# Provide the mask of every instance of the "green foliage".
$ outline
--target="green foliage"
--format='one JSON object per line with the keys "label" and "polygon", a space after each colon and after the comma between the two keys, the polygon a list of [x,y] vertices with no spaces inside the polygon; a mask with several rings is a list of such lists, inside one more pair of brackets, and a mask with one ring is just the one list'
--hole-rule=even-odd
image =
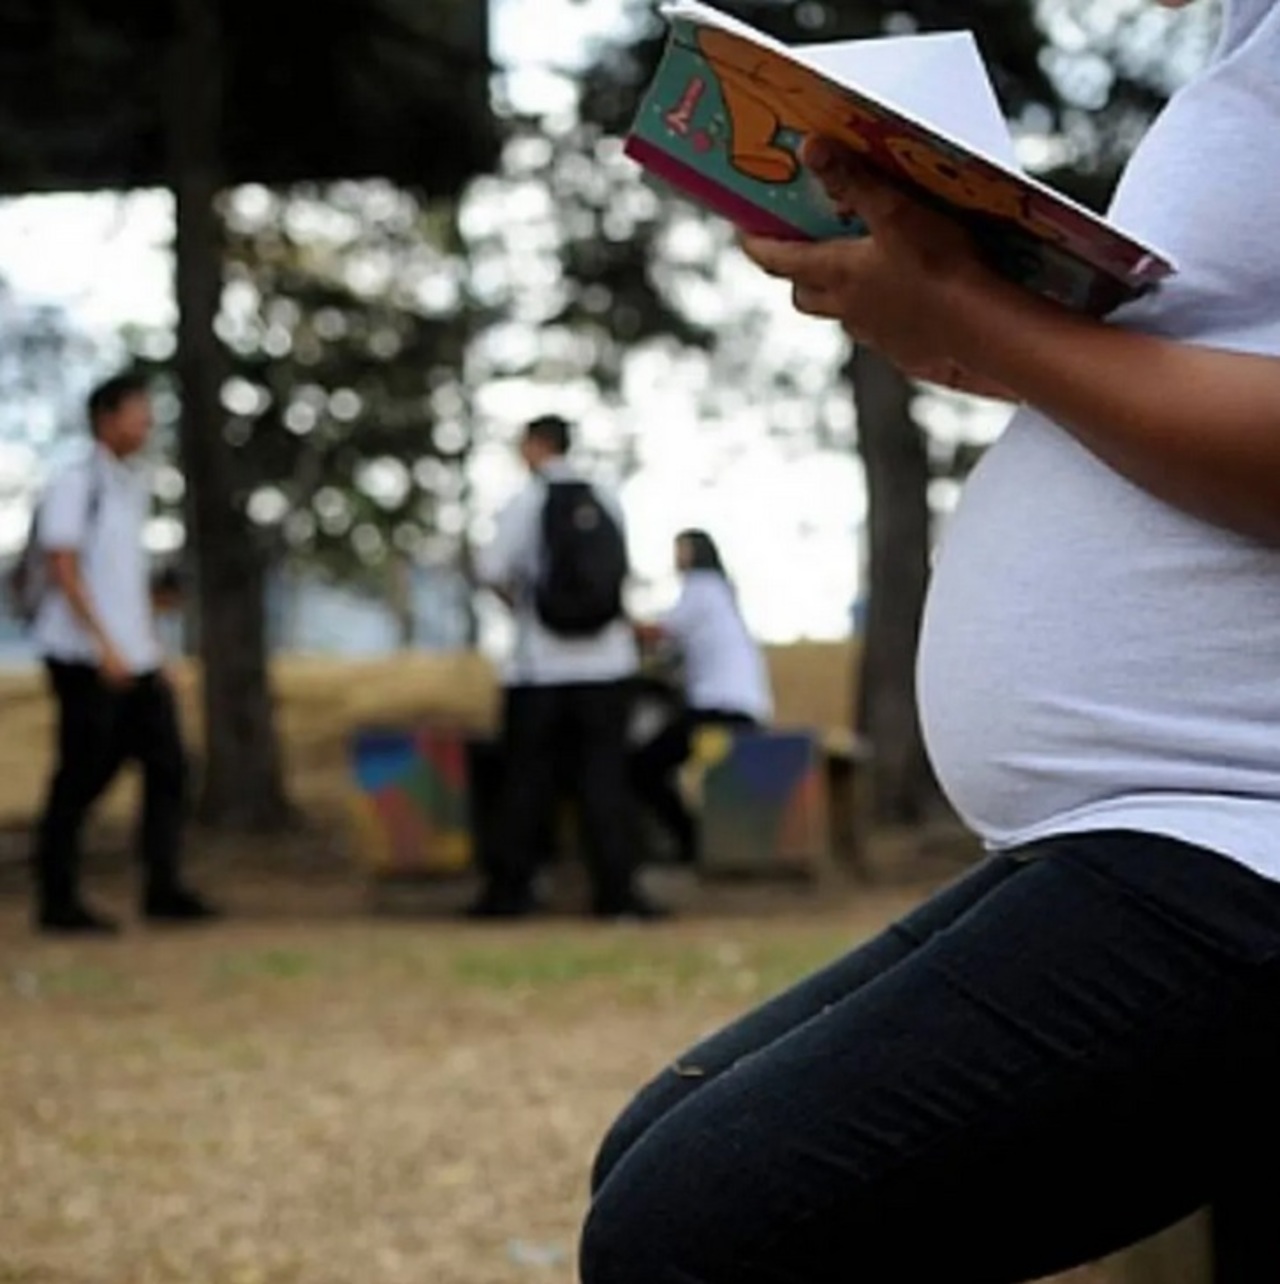
{"label": "green foliage", "polygon": [[95,344],[77,329],[72,318],[60,307],[35,303],[16,297],[6,283],[0,280],[0,439],[17,442],[39,452],[61,433],[82,429],[84,420],[79,394],[83,390],[68,379],[68,371],[89,362],[95,354]]}
{"label": "green foliage", "polygon": [[[497,134],[488,104],[487,8],[460,0],[423,7],[408,0],[339,0],[319,6],[297,0],[218,0],[226,86],[221,148],[225,172],[234,179],[269,181],[275,189],[239,189],[225,203],[227,289],[221,335],[232,356],[232,376],[222,389],[228,440],[236,448],[233,504],[252,517],[271,548],[317,557],[343,574],[363,574],[393,549],[422,553],[427,533],[455,532],[425,552],[448,557],[456,543],[462,459],[469,440],[459,382],[463,346],[451,206],[421,193],[453,191],[496,155]],[[153,184],[170,178],[162,128],[174,8],[169,0],[15,0],[0,12],[0,140],[8,160],[0,188],[11,191]],[[419,195],[383,184],[296,185],[295,180],[368,174],[394,175]],[[133,335],[128,342],[167,375],[169,339]]]}
{"label": "green foliage", "polygon": [[[315,563],[344,579],[381,586],[389,558],[454,561],[464,533],[465,466],[473,437],[469,401],[461,380],[470,319],[451,206],[424,201],[390,184],[351,183],[273,191],[258,187],[240,188],[224,200],[225,287],[218,327],[231,370],[222,391],[226,440],[233,450],[236,500],[273,555]],[[169,345],[164,336],[139,336],[135,345],[159,354]]]}
{"label": "green foliage", "polygon": [[494,323],[535,329],[534,341],[493,356],[493,343],[480,342],[478,377],[528,376],[550,382],[589,378],[608,397],[618,394],[628,353],[659,334],[682,344],[708,344],[711,332],[673,304],[651,271],[652,247],[674,215],[673,207],[637,181],[632,163],[621,155],[620,143],[591,121],[570,123],[514,121],[498,175],[475,184],[468,202],[473,216],[463,224],[478,295]]}
{"label": "green foliage", "polygon": [[224,392],[229,437],[245,465],[249,513],[260,524],[278,531],[286,548],[338,567],[379,566],[393,549],[405,555],[452,556],[462,528],[456,506],[465,489],[463,467],[472,435],[460,376],[466,339],[465,302],[449,214],[388,185],[346,185],[281,197],[254,189],[227,202],[227,285],[220,329],[233,357],[233,376]]}

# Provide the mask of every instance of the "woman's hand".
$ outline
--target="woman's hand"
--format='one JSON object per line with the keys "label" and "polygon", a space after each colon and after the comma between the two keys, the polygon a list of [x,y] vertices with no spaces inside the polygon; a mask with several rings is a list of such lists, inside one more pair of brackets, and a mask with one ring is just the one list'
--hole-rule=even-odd
{"label": "woman's hand", "polygon": [[956,364],[954,335],[962,320],[962,297],[994,280],[994,274],[981,262],[967,232],[960,225],[909,196],[862,165],[850,151],[823,138],[807,139],[800,158],[821,182],[840,213],[861,218],[870,235],[808,244],[748,236],[742,240],[744,252],[765,271],[792,282],[794,305],[807,314],[837,320],[854,340],[877,348],[907,373],[958,388],[972,375]]}
{"label": "woman's hand", "polygon": [[1280,547],[1280,359],[1166,339],[1080,315],[1000,277],[982,264],[964,230],[868,171],[823,139],[807,143],[801,156],[843,211],[861,216],[871,235],[810,245],[747,237],[743,248],[765,271],[791,281],[798,309],[837,320],[854,339],[874,346],[905,372],[968,390],[990,392],[1005,388],[1067,431],[1117,472],[1167,503],[1240,534]]}

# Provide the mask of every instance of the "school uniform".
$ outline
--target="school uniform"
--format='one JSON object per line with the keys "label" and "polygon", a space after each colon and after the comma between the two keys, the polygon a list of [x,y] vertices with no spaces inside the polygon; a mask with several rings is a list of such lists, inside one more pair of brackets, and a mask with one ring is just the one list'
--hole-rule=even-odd
{"label": "school uniform", "polygon": [[[533,909],[532,884],[554,816],[560,784],[567,783],[577,803],[594,890],[593,908],[602,916],[626,914],[643,904],[634,892],[635,834],[626,779],[626,743],[632,682],[639,664],[633,631],[622,614],[589,636],[563,636],[547,626],[536,609],[535,594],[543,562],[543,514],[550,486],[583,480],[566,460],[550,460],[499,515],[495,537],[476,559],[480,580],[507,596],[514,616],[515,641],[503,675],[503,786],[491,850],[486,853],[487,890],[475,910],[481,915],[516,916]],[[625,528],[621,506],[608,489],[594,487],[598,499],[621,530]]]}
{"label": "school uniform", "polygon": [[50,583],[33,622],[33,638],[57,705],[57,761],[38,828],[34,859],[38,922],[45,927],[74,929],[108,925],[85,910],[80,896],[81,830],[91,807],[127,761],[138,761],[144,778],[137,850],[144,877],[142,911],[156,918],[206,917],[210,909],[182,888],[179,871],[187,766],[173,693],[162,671],[163,656],[153,624],[148,559],[143,539],[150,499],[145,474],[98,444],[90,455],[55,477],[41,499],[35,527],[41,552],[76,551],[82,583],[99,621],[133,678],[125,687],[110,687],[100,675],[98,647],[61,591]]}
{"label": "school uniform", "polygon": [[674,839],[679,861],[693,864],[697,858],[697,826],[680,794],[675,777],[679,767],[688,759],[698,729],[712,725],[747,730],[772,717],[772,700],[765,658],[746,627],[732,587],[724,575],[711,569],[686,572],[678,601],[661,622],[662,632],[683,661],[685,706],[678,716],[631,756],[632,786],[650,812]]}

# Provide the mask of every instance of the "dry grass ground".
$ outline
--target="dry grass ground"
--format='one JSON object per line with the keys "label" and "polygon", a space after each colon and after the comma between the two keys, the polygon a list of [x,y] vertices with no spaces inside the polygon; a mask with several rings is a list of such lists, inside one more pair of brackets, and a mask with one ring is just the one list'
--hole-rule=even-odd
{"label": "dry grass ground", "polygon": [[[0,872],[0,1284],[537,1284],[573,1284],[572,1250],[593,1143],[632,1089],[681,1045],[879,926],[923,890],[739,889],[697,895],[684,919],[652,930],[597,928],[564,918],[529,929],[489,931],[460,925],[439,913],[399,918],[370,916],[361,887],[323,831],[270,850],[200,844],[197,873],[235,912],[226,923],[189,936],[134,930],[117,942],[74,944],[42,942],[28,934],[18,870]],[[354,723],[417,711],[475,715],[489,698],[487,676],[466,661],[415,662],[399,667],[292,664],[280,675],[297,792],[320,816],[330,814],[342,773],[341,732]],[[0,815],[15,823],[27,815],[43,768],[45,716],[31,683],[0,683]],[[818,714],[836,701],[818,692],[819,653],[794,659],[795,683]],[[127,913],[130,886],[102,860],[93,871],[98,899]],[[446,888],[432,898],[437,910],[462,892]]]}
{"label": "dry grass ground", "polygon": [[[708,912],[655,930],[595,928],[564,919],[530,930],[484,931],[436,918],[370,919],[355,888],[340,880],[299,889],[294,879],[236,878],[233,869],[202,872],[239,913],[227,924],[192,936],[134,932],[123,941],[73,946],[32,941],[12,897],[0,913],[0,1091],[6,1123],[0,1130],[0,1280],[8,1284],[472,1284],[573,1284],[572,1250],[593,1143],[632,1089],[677,1048],[875,928],[913,895],[885,892],[819,905],[806,892],[788,890],[768,915]],[[100,895],[121,905],[125,892],[109,880]]]}

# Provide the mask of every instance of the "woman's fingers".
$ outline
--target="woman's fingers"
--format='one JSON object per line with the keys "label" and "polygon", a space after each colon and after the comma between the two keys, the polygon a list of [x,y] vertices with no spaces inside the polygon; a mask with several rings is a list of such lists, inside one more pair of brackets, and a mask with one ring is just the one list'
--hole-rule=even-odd
{"label": "woman's fingers", "polygon": [[739,238],[740,246],[749,259],[769,275],[794,280],[799,272],[809,270],[813,254],[817,246],[808,242],[785,241],[762,236],[744,235]]}
{"label": "woman's fingers", "polygon": [[837,141],[819,136],[810,136],[802,143],[799,154],[801,161],[822,183],[829,197],[838,204],[846,203],[860,209],[869,204],[874,215],[890,215],[908,199],[891,183],[869,166],[859,154]]}
{"label": "woman's fingers", "polygon": [[795,309],[807,315],[831,319],[839,319],[843,313],[838,298],[829,291],[819,286],[809,286],[795,284],[792,291],[792,301]]}
{"label": "woman's fingers", "polygon": [[848,329],[857,299],[861,293],[859,268],[869,248],[855,241],[843,240],[821,243],[782,241],[758,237],[742,237],[741,244],[744,251],[766,273],[791,282],[793,306],[799,311],[812,316],[840,320]]}
{"label": "woman's fingers", "polygon": [[859,245],[852,240],[840,239],[820,243],[784,240],[744,235],[739,242],[745,254],[767,274],[811,286],[832,288],[848,278],[857,260]]}
{"label": "woman's fingers", "polygon": [[827,138],[811,135],[804,139],[799,150],[799,158],[804,166],[820,180],[830,198],[838,201],[843,194],[846,186],[848,162],[852,156],[849,149]]}

